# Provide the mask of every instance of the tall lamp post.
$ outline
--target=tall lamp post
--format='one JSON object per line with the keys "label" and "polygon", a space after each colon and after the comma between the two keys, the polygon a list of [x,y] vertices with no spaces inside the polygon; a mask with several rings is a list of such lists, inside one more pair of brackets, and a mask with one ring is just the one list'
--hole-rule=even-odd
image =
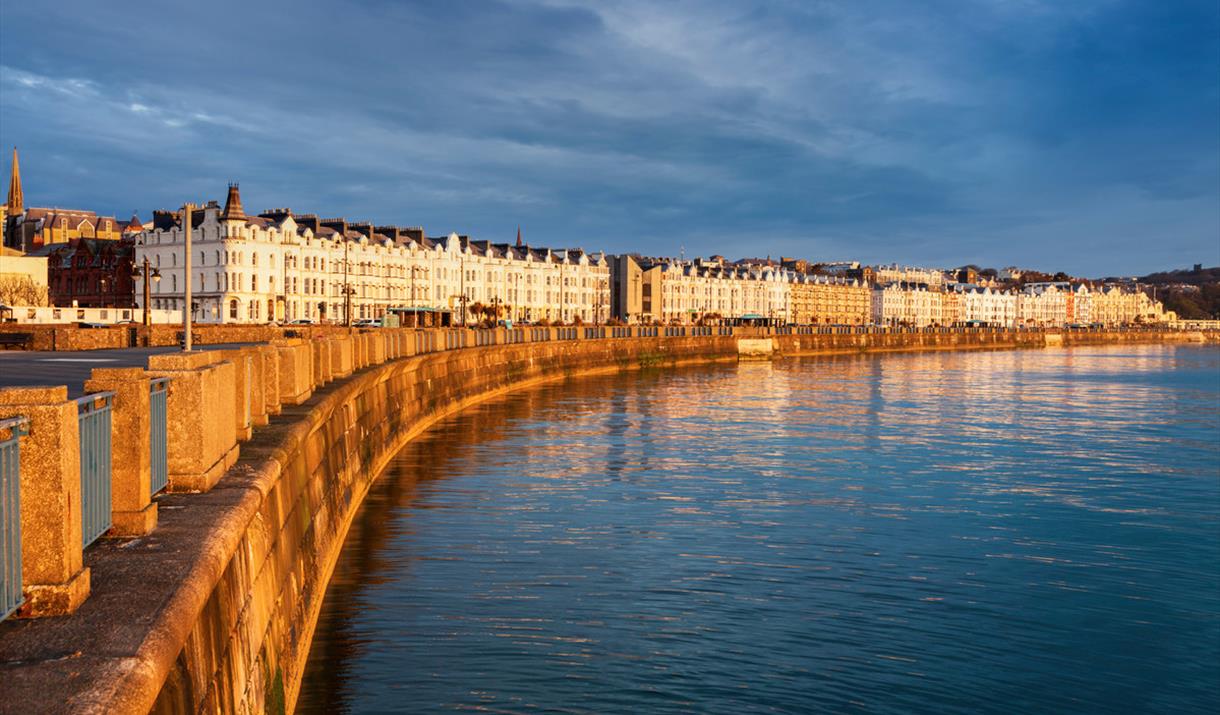
{"label": "tall lamp post", "polygon": [[350,240],[345,238],[344,241],[344,280],[343,293],[345,302],[344,319],[344,326],[351,328],[351,297],[354,292],[349,282],[349,254]]}
{"label": "tall lamp post", "polygon": [[185,291],[183,307],[183,317],[184,333],[183,350],[189,353],[192,349],[192,311],[193,307],[191,274],[192,270],[191,260],[192,254],[192,228],[191,224],[194,205],[186,202],[183,207],[183,216],[182,225],[184,233],[185,249],[184,272],[184,287]]}
{"label": "tall lamp post", "polygon": [[[161,275],[158,269],[152,267],[150,275],[150,261],[146,254],[143,260],[142,267],[143,291],[143,324],[146,328],[151,326],[150,301],[150,295],[151,291],[150,280],[161,281]],[[141,269],[133,269],[133,278],[141,278]]]}

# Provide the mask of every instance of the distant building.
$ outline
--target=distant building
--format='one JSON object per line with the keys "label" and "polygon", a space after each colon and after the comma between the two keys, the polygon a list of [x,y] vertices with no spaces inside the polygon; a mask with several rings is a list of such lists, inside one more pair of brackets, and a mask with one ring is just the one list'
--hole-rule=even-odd
{"label": "distant building", "polygon": [[1028,327],[1056,327],[1068,324],[1070,298],[1073,294],[1069,283],[1058,282],[1027,283],[1018,295],[1018,323]]}
{"label": "distant building", "polygon": [[14,148],[11,169],[9,189],[5,206],[3,245],[27,253],[52,244],[66,244],[81,238],[118,240],[123,237],[127,224],[112,217],[98,215],[91,210],[36,207],[25,207],[17,152]]}
{"label": "distant building", "polygon": [[858,280],[843,277],[810,275],[798,277],[791,285],[792,321],[799,324],[814,324],[862,325],[869,323],[871,318],[871,292],[868,285]]}
{"label": "distant building", "polygon": [[944,272],[937,269],[929,269],[891,264],[883,266],[878,266],[873,269],[874,277],[873,281],[879,285],[885,285],[891,283],[923,284],[935,289],[942,285],[945,281]]}
{"label": "distant building", "polygon": [[131,238],[118,240],[93,238],[77,238],[66,244],[53,244],[39,248],[34,255],[44,255],[48,268],[49,297],[52,305],[62,307],[135,308],[133,270],[134,266],[135,242]]}
{"label": "distant building", "polygon": [[782,324],[792,321],[791,289],[796,275],[774,263],[751,264],[741,261],[728,265],[714,260],[686,260],[675,258],[648,258],[635,255],[620,255],[611,258],[612,314],[615,318],[632,323],[689,324],[700,321],[764,321]]}
{"label": "distant building", "polygon": [[926,283],[892,282],[885,285],[878,285],[873,288],[871,302],[873,321],[878,324],[893,326],[924,327],[943,324],[943,293]]}
{"label": "distant building", "polygon": [[[237,185],[231,185],[223,208],[213,200],[192,214],[192,276],[185,276],[183,231],[179,213],[155,211],[152,224],[136,235],[136,264],[147,257],[163,278],[150,288],[153,309],[182,309],[187,279],[191,280],[194,318],[202,322],[236,323],[305,320],[323,322],[381,318],[394,308],[413,314],[455,314],[459,323],[479,319],[474,307],[486,307],[502,318],[524,321],[601,322],[607,318],[610,306],[609,265],[604,256],[575,249],[551,249],[474,240],[454,233],[441,237],[427,237],[420,227],[382,226],[273,209],[252,217],[244,212]],[[142,281],[136,278],[135,295],[142,296]]]}

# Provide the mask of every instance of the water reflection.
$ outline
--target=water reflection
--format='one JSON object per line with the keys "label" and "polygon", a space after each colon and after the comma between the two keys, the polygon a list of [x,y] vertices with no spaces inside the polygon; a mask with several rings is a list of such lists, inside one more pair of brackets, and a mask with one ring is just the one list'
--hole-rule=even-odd
{"label": "water reflection", "polygon": [[300,704],[301,712],[435,711],[450,710],[605,712],[1188,710],[1208,710],[1220,695],[1220,353],[1214,347],[1145,347],[838,357],[590,378],[516,393],[453,417],[402,450],[365,503],[329,588]]}

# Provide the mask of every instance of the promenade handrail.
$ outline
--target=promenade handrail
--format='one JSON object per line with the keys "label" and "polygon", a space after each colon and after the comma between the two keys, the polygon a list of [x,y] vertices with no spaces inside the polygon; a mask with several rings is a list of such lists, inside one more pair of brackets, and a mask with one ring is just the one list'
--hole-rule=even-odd
{"label": "promenade handrail", "polygon": [[114,392],[105,391],[87,395],[77,399],[79,432],[81,499],[81,524],[82,546],[87,547],[111,527],[111,507],[112,411]]}
{"label": "promenade handrail", "polygon": [[[162,377],[150,379],[150,420],[149,424],[150,464],[150,496],[158,493],[168,487],[168,433],[167,406],[168,390],[171,378]],[[247,414],[249,411],[249,399],[247,395]],[[247,393],[249,393],[249,377],[247,383]]]}
{"label": "promenade handrail", "polygon": [[29,420],[25,417],[0,418],[0,622],[6,618],[22,604],[23,600],[20,489],[20,459],[19,438],[29,432]]}

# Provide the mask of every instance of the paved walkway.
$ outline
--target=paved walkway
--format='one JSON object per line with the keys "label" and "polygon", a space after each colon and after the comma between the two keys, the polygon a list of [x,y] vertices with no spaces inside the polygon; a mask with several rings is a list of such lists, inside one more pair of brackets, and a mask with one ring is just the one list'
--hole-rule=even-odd
{"label": "paved walkway", "polygon": [[[38,351],[0,350],[0,388],[60,385],[67,385],[70,398],[83,396],[83,382],[90,378],[92,369],[96,367],[147,367],[149,355],[181,351],[179,347],[135,348],[62,352]],[[246,343],[195,346],[199,350],[228,349],[250,344]]]}

